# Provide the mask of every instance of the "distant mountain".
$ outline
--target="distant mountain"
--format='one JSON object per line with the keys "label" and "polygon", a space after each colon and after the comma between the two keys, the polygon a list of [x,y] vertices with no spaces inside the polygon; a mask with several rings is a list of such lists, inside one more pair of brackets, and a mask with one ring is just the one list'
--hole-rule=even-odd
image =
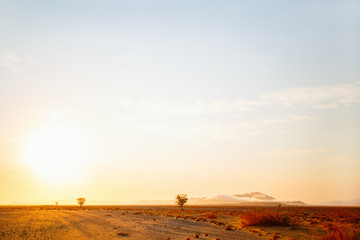
{"label": "distant mountain", "polygon": [[320,204],[320,205],[337,206],[360,206],[360,199],[353,199],[355,200],[343,201],[332,201]]}
{"label": "distant mountain", "polygon": [[[249,193],[230,195],[225,194],[221,194],[211,197],[189,198],[188,203],[190,205],[257,205],[276,206],[280,204],[285,205],[293,205],[302,206],[307,204],[301,201],[281,201],[277,200],[273,197],[259,192],[253,192]],[[140,201],[135,204],[141,205],[173,205],[176,203],[173,201],[149,200],[144,201]]]}
{"label": "distant mountain", "polygon": [[297,206],[303,206],[307,205],[307,204],[301,201],[281,201],[280,203],[284,205]]}

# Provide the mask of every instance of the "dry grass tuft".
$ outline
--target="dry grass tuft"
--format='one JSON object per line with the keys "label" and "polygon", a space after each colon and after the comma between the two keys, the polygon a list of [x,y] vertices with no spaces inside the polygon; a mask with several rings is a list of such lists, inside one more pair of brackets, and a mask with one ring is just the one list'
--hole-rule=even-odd
{"label": "dry grass tuft", "polygon": [[360,240],[360,232],[357,231],[348,226],[344,225],[342,226],[336,226],[329,230],[327,235],[322,237],[321,239],[324,240]]}
{"label": "dry grass tuft", "polygon": [[254,209],[251,211],[245,211],[240,214],[239,213],[240,220],[241,219],[244,226],[290,226],[290,220],[291,220],[289,216],[284,214],[284,213],[279,212],[279,210],[275,211],[268,210]]}
{"label": "dry grass tuft", "polygon": [[209,219],[213,219],[217,218],[217,215],[215,213],[211,212],[207,212],[206,214],[205,212],[205,217]]}
{"label": "dry grass tuft", "polygon": [[128,236],[130,235],[127,233],[119,233],[116,235],[121,236],[125,236],[123,237]]}
{"label": "dry grass tuft", "polygon": [[220,221],[219,221],[215,223],[217,226],[224,226],[226,224],[224,222]]}
{"label": "dry grass tuft", "polygon": [[234,230],[234,227],[231,225],[229,224],[225,226],[225,230]]}

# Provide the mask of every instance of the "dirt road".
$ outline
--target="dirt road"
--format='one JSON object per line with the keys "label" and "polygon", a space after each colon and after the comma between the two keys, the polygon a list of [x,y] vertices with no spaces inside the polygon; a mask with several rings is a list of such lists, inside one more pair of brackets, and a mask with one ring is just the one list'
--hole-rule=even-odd
{"label": "dirt road", "polygon": [[[160,216],[152,216],[140,214],[136,212],[131,212],[104,210],[39,210],[17,209],[0,209],[0,239],[35,239],[39,240],[52,239],[117,239],[156,240],[177,239],[185,240],[188,236],[191,239],[219,239],[223,240],[246,239],[263,239],[265,238],[239,230],[226,231],[223,227],[216,226],[205,222],[196,222],[186,219],[178,219]],[[200,236],[198,238],[194,237],[196,233]],[[206,232],[209,236],[204,236]]]}

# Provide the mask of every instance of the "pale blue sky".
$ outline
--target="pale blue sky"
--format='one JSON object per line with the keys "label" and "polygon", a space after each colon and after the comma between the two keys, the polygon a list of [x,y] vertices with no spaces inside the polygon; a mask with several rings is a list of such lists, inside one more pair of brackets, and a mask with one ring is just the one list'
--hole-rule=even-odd
{"label": "pale blue sky", "polygon": [[[57,191],[68,197],[82,189],[88,196],[107,195],[100,183],[115,189],[121,184],[134,186],[117,198],[129,199],[170,198],[180,190],[199,197],[219,193],[239,193],[247,191],[260,191],[283,198],[317,201],[360,198],[360,125],[360,1],[77,1],[4,1],[0,2],[0,108],[2,115],[0,122],[0,171],[7,172],[4,181],[21,182],[19,176],[5,169],[22,169],[22,155],[32,134],[46,125],[64,124],[81,129],[93,144],[93,158],[84,177],[102,179],[95,190],[84,183]],[[42,196],[35,180],[20,184],[13,190],[0,189],[3,198],[0,203],[26,197],[19,192],[26,187]],[[165,190],[155,196],[150,190],[159,185]],[[32,180],[31,170],[24,168],[22,174]],[[148,176],[148,180],[138,180],[138,174]],[[188,182],[181,182],[181,174],[186,174]],[[114,170],[127,172],[121,178]],[[168,182],[162,180],[178,176]],[[60,198],[55,192],[53,198]]]}

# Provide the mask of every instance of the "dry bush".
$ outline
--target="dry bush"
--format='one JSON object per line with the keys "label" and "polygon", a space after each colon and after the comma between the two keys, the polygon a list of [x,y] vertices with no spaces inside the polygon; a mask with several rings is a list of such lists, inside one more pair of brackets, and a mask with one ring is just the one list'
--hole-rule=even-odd
{"label": "dry bush", "polygon": [[129,236],[129,234],[127,233],[123,233],[121,232],[116,235],[121,236]]}
{"label": "dry bush", "polygon": [[239,214],[239,216],[244,226],[290,226],[290,220],[291,220],[289,216],[282,213],[278,210],[274,212],[275,211],[268,210],[254,209],[251,211],[245,211]]}
{"label": "dry bush", "polygon": [[215,223],[217,226],[224,226],[226,224],[224,222],[220,221],[219,221]]}
{"label": "dry bush", "polygon": [[234,227],[232,225],[228,224],[227,226],[226,224],[225,230],[234,230]]}
{"label": "dry bush", "polygon": [[360,240],[360,232],[355,230],[349,226],[343,225],[341,226],[337,226],[328,231],[327,235],[324,236],[320,239],[325,240]]}
{"label": "dry bush", "polygon": [[217,215],[213,212],[206,212],[205,215],[205,217],[209,219],[213,219],[217,218]]}

